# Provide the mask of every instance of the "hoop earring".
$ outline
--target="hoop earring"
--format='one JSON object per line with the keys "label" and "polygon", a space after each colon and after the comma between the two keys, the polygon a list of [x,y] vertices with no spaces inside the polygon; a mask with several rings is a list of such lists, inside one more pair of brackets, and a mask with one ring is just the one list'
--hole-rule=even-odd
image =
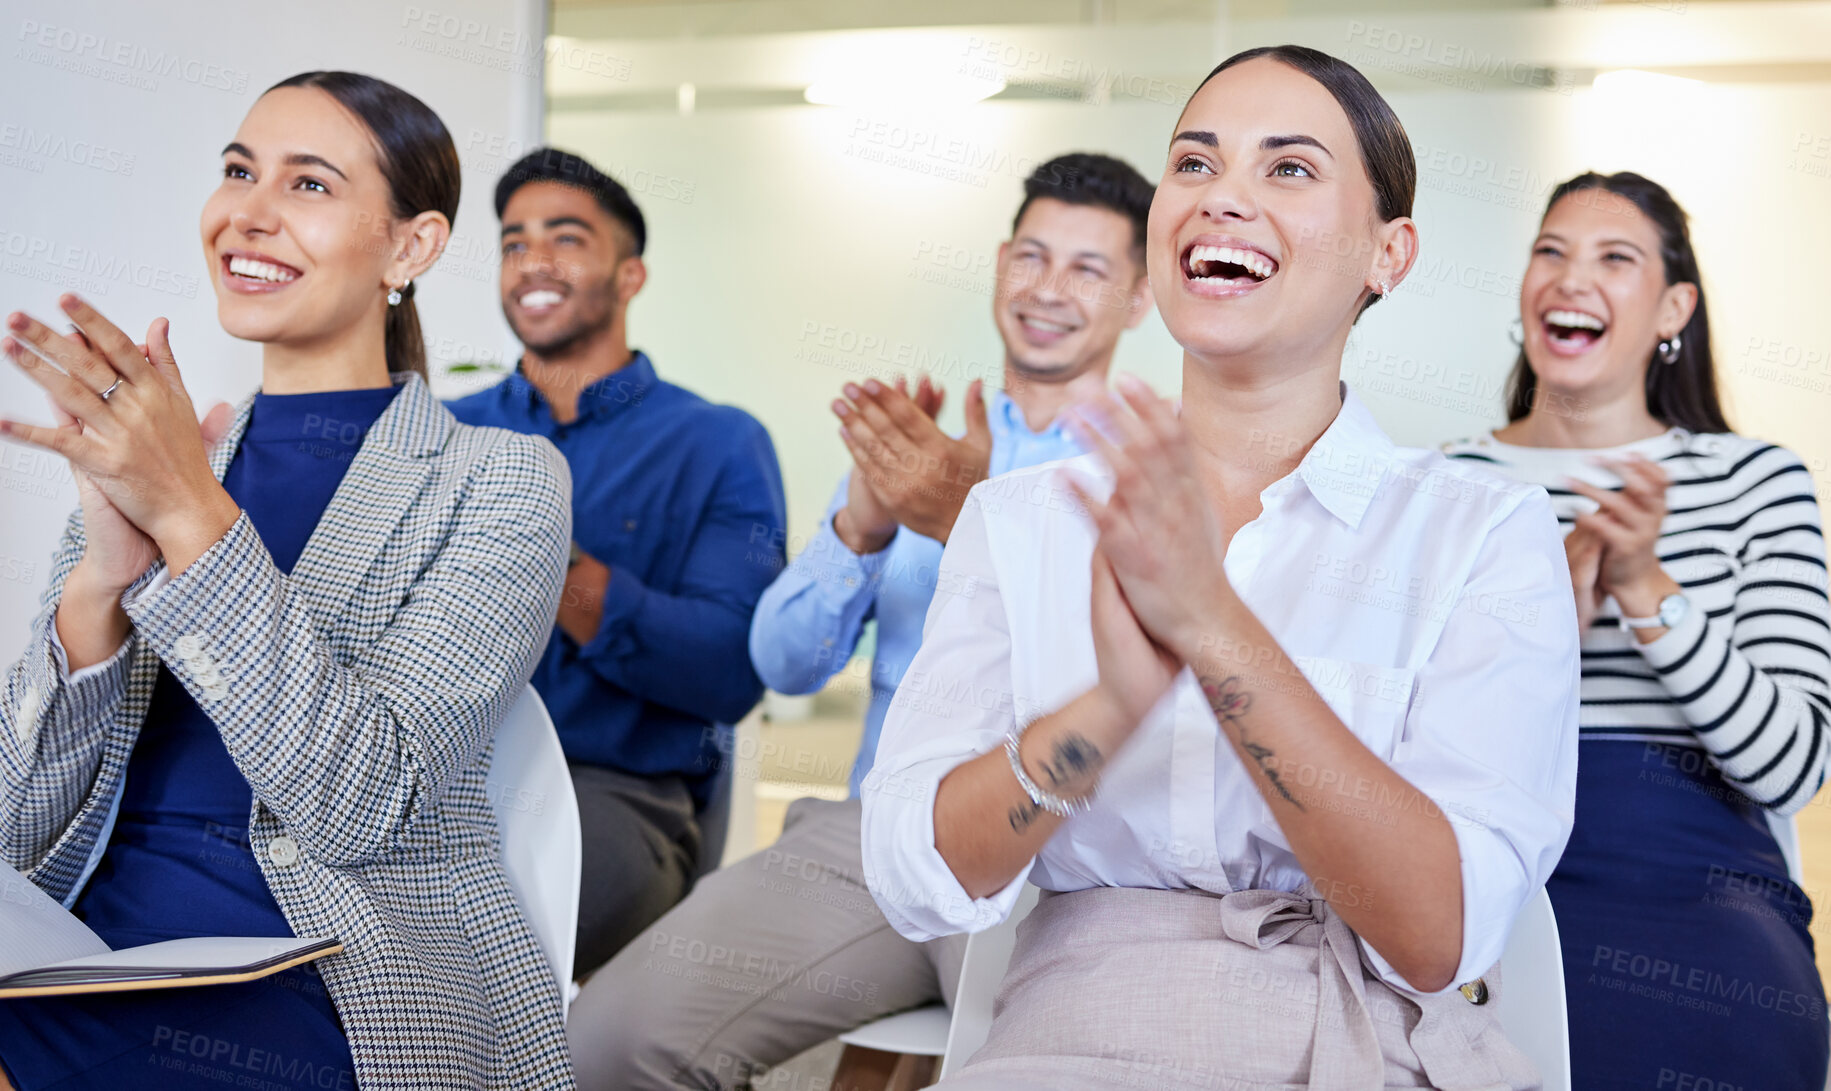
{"label": "hoop earring", "polygon": [[1516,316],[1511,321],[1508,328],[1508,338],[1517,346],[1523,346],[1524,340],[1524,331],[1523,320]]}
{"label": "hoop earring", "polygon": [[1660,341],[1657,347],[1657,355],[1662,363],[1669,366],[1675,364],[1679,357],[1682,344],[1682,335],[1675,333],[1670,339]]}
{"label": "hoop earring", "polygon": [[411,287],[412,281],[410,279],[401,286],[390,290],[387,296],[387,301],[390,306],[398,306],[404,298],[404,292]]}

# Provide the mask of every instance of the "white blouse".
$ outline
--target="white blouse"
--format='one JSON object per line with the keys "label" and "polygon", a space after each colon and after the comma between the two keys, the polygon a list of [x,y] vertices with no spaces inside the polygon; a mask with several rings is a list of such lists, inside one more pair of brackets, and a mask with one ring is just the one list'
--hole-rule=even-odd
{"label": "white blouse", "polygon": [[[1344,383],[1342,410],[1294,471],[1261,493],[1263,512],[1232,537],[1223,565],[1234,588],[1354,734],[1446,814],[1458,839],[1465,923],[1457,983],[1477,977],[1498,961],[1515,915],[1556,865],[1572,826],[1576,768],[1579,659],[1574,603],[1559,531],[1545,492],[1432,452],[1395,446]],[[1106,768],[1093,810],[1068,820],[1008,887],[982,900],[969,897],[935,848],[933,805],[940,780],[965,761],[999,747],[1009,728],[1065,705],[1098,680],[1090,623],[1092,527],[1061,476],[1067,466],[1111,488],[1106,468],[1091,456],[1019,470],[977,485],[949,539],[922,642],[886,718],[876,766],[863,785],[864,870],[873,895],[899,933],[913,940],[992,927],[1011,911],[1025,879],[1054,892],[1113,886],[1228,892],[1256,888],[1295,892],[1307,880],[1268,807],[1228,743],[1188,668]],[[1375,786],[1351,783],[1294,755],[1296,783],[1345,813],[1374,816]],[[1372,964],[1396,987],[1411,987],[1364,940]],[[1404,902],[1408,892],[1378,888],[1351,895]]]}

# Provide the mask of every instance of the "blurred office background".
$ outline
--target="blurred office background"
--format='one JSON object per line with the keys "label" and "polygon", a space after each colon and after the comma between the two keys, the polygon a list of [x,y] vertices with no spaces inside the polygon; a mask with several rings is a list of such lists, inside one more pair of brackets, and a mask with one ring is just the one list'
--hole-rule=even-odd
{"label": "blurred office background", "polygon": [[[1120,154],[1154,180],[1181,103],[1216,61],[1243,47],[1292,41],[1353,61],[1391,100],[1417,148],[1422,260],[1394,298],[1365,317],[1343,369],[1398,441],[1427,445],[1499,424],[1519,277],[1548,189],[1581,170],[1637,170],[1667,185],[1690,210],[1715,324],[1717,358],[1734,426],[1797,450],[1831,496],[1831,270],[1831,1],[1809,0],[1526,3],[1503,0],[900,0],[429,0],[419,4],[333,0],[312,10],[192,0],[183,19],[127,2],[7,0],[0,88],[0,306],[49,313],[58,290],[82,290],[132,331],[166,313],[199,402],[245,395],[258,379],[258,352],[221,334],[196,235],[196,215],[216,179],[218,151],[261,89],[305,67],[351,67],[401,83],[442,113],[459,144],[467,188],[452,248],[418,293],[441,392],[468,391],[513,363],[517,351],[497,310],[493,180],[522,153],[545,141],[582,153],[624,181],[649,217],[649,283],[632,309],[631,335],[667,378],[756,414],[772,432],[787,480],[792,552],[810,531],[847,459],[827,405],[846,380],[928,370],[950,390],[943,423],[956,426],[967,381],[999,376],[1000,346],[989,319],[994,260],[1030,169],[1064,150]],[[769,842],[788,798],[812,792],[843,796],[866,674],[857,669],[812,701],[775,701],[749,738],[733,852]],[[17,655],[74,489],[57,460],[0,448],[0,661]],[[1174,392],[1180,353],[1154,317],[1122,342],[1116,365]],[[1831,891],[1831,802],[1822,797],[1804,813],[1808,891],[1822,907]],[[41,414],[35,389],[11,372],[0,377],[0,402],[9,414]]]}
{"label": "blurred office background", "polygon": [[[1549,188],[1582,170],[1637,170],[1667,185],[1690,211],[1712,309],[1718,363],[1735,427],[1792,447],[1812,466],[1823,503],[1831,479],[1831,281],[1819,256],[1831,243],[1831,4],[1816,2],[1517,3],[1504,0],[1252,0],[1228,4],[1197,0],[729,0],[705,3],[557,0],[550,32],[578,57],[554,50],[546,75],[545,138],[602,164],[633,189],[649,220],[651,280],[633,308],[634,339],[676,380],[756,413],[773,433],[788,485],[792,550],[806,539],[847,460],[827,405],[846,380],[927,369],[948,383],[950,425],[967,380],[998,374],[1001,347],[989,320],[993,264],[1030,168],[1067,149],[1117,153],[1155,181],[1181,103],[1216,61],[1242,48],[1288,40],[1350,59],[1386,94],[1410,132],[1419,162],[1420,263],[1391,301],[1367,314],[1349,347],[1343,371],[1399,442],[1428,445],[1500,424],[1519,280]],[[754,751],[751,844],[772,838],[787,800],[816,790],[841,799],[868,675],[858,662],[812,704],[774,700]],[[1173,392],[1181,354],[1155,317],[1122,341],[1115,365]],[[1831,801],[1821,798],[1802,815],[1809,892],[1821,907],[1831,892]]]}

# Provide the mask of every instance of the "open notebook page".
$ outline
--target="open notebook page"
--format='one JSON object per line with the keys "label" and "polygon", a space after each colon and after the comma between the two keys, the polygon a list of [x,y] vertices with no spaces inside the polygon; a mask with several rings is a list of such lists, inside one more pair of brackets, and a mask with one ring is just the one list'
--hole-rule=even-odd
{"label": "open notebook page", "polygon": [[110,949],[97,935],[48,895],[4,862],[0,860],[0,938],[0,978],[21,971],[76,958],[108,954]]}

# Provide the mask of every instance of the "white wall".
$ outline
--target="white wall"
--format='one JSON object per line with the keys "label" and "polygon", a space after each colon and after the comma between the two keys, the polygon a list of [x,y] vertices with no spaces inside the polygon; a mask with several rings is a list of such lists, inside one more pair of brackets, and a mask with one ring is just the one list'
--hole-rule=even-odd
{"label": "white wall", "polygon": [[[21,309],[52,321],[59,292],[77,290],[125,330],[138,333],[156,316],[169,316],[180,363],[199,406],[246,395],[258,384],[259,349],[231,339],[220,330],[197,230],[199,212],[219,177],[220,152],[261,90],[299,71],[324,67],[359,71],[395,82],[428,103],[444,119],[460,149],[465,188],[452,247],[415,294],[435,359],[504,358],[512,342],[496,303],[496,226],[489,191],[507,163],[501,153],[538,135],[546,5],[538,0],[441,0],[427,4],[333,0],[307,6],[200,0],[175,5],[116,0],[8,0],[0,26],[0,312]],[[10,662],[23,646],[54,544],[76,496],[65,463],[24,448],[0,443],[0,662]],[[8,364],[0,374],[0,414],[48,421],[41,393]]]}

